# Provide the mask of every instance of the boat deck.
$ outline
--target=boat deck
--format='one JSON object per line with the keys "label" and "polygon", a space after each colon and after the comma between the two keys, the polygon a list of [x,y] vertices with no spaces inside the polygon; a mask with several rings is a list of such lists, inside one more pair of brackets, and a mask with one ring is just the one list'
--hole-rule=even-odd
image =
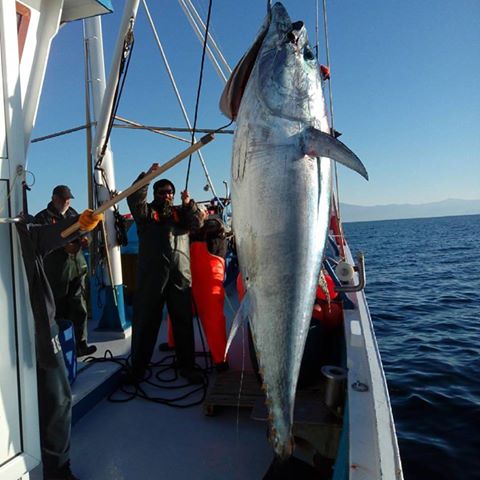
{"label": "boat deck", "polygon": [[[111,402],[106,397],[115,390],[114,399],[128,399],[135,387],[127,386],[117,389],[120,383],[120,364],[112,362],[80,362],[78,375],[73,387],[73,422],[71,456],[72,470],[82,480],[155,480],[161,478],[165,480],[202,479],[209,480],[262,479],[268,470],[273,458],[273,450],[267,439],[267,412],[262,391],[253,372],[248,350],[248,335],[246,327],[241,327],[229,351],[230,370],[220,374],[209,374],[206,401],[202,403],[202,390],[195,386],[172,390],[151,386],[147,381],[141,384],[142,389],[150,397],[174,398],[196,390],[198,391],[180,403],[199,403],[189,408],[177,408],[137,397],[125,402]],[[331,459],[335,458],[342,423],[323,403],[324,387],[321,383],[299,393],[295,409],[294,433],[297,439],[296,457],[310,464],[314,461],[318,468],[315,479],[330,478]],[[104,332],[95,332],[93,322],[89,322],[89,341],[98,347],[95,357],[103,357],[109,349],[116,359],[124,359],[130,352],[130,338],[114,339]],[[225,310],[228,332],[233,314],[239,307],[236,292],[231,286],[227,291]],[[162,322],[156,346],[167,339],[167,322]],[[314,443],[326,460],[323,469],[314,458]],[[153,360],[154,364],[171,355],[156,348]],[[203,349],[198,326],[195,326],[197,356]],[[185,385],[184,379],[160,383],[164,387]],[[41,472],[39,468],[30,476],[34,480],[42,480]],[[161,379],[172,378],[173,369],[161,373]],[[154,375],[160,371],[162,367],[155,367],[150,381],[159,384]],[[204,354],[197,357],[197,363],[203,366],[205,362]]]}
{"label": "boat deck", "polygon": [[[85,400],[96,388],[100,388],[116,376],[119,366],[106,362],[86,366],[79,363],[79,373],[73,387],[74,404],[71,455],[72,470],[82,480],[145,480],[154,479],[177,480],[194,478],[199,480],[234,479],[260,479],[266,473],[273,457],[271,446],[267,440],[267,423],[251,419],[253,402],[246,409],[242,397],[237,408],[234,393],[230,391],[233,405],[215,406],[214,412],[205,412],[203,404],[188,408],[176,408],[138,398],[124,403],[113,403],[106,398]],[[247,394],[253,388],[248,355],[246,333],[243,339],[241,330],[232,346],[229,361],[232,370],[222,375],[239,378],[242,366],[246,369],[242,391]],[[130,338],[105,341],[102,334],[91,330],[89,339],[99,347],[96,356],[102,356],[108,348],[119,358],[129,353]],[[192,390],[191,386],[184,390],[165,391],[147,385],[144,390],[152,396],[173,397]],[[166,322],[163,321],[158,342],[166,340]],[[41,471],[37,468],[31,476],[32,480],[42,480]],[[157,349],[153,361],[158,361],[166,355]],[[128,398],[127,394],[117,391],[115,398]],[[197,351],[201,350],[201,342],[196,338]],[[185,381],[177,380],[172,385],[183,385]],[[211,384],[215,374],[210,374],[209,379]],[[192,400],[201,398],[197,393]],[[134,387],[124,387],[131,392]],[[218,405],[214,397],[213,404]]]}
{"label": "boat deck", "polygon": [[112,403],[104,399],[74,426],[72,441],[72,463],[75,473],[83,480],[109,480],[168,479],[175,480],[195,478],[200,480],[229,479],[261,479],[267,470],[272,458],[272,450],[266,439],[266,423],[250,420],[250,409],[220,408],[215,416],[205,416],[201,405],[185,409],[177,409],[136,398],[128,403]]}

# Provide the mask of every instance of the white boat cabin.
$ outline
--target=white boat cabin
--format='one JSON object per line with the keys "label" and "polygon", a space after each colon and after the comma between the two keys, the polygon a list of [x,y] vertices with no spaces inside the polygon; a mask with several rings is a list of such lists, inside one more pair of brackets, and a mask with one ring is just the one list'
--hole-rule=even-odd
{"label": "white boat cabin", "polygon": [[11,218],[23,210],[22,199],[22,185],[26,156],[35,119],[52,40],[62,25],[68,22],[113,11],[109,0],[28,0],[24,1],[2,0],[0,4],[0,92],[2,100],[0,108],[0,250],[2,254],[0,265],[0,414],[0,479],[28,478],[28,473],[40,463],[39,431],[37,413],[36,370],[32,316],[19,245]]}

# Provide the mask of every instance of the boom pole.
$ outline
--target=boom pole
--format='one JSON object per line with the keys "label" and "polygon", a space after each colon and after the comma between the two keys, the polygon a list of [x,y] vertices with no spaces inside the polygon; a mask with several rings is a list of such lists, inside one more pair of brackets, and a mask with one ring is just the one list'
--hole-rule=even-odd
{"label": "boom pole", "polygon": [[[88,47],[90,64],[93,116],[96,123],[95,136],[92,145],[92,157],[96,167],[94,175],[95,179],[97,203],[100,205],[110,200],[111,192],[115,192],[115,179],[113,157],[109,142],[105,144],[108,138],[113,106],[119,78],[120,66],[124,52],[124,45],[126,36],[131,34],[139,5],[139,0],[127,0],[125,6],[108,80],[106,82],[103,49],[102,31],[100,17],[89,18],[85,20],[85,37]],[[103,273],[103,283],[112,287],[105,290],[105,304],[102,310],[97,312],[99,329],[119,331],[125,335],[130,326],[126,319],[123,298],[123,287],[120,248],[116,240],[116,233],[114,211],[113,207],[105,211],[105,247],[108,251],[111,275],[109,275],[107,269]]]}

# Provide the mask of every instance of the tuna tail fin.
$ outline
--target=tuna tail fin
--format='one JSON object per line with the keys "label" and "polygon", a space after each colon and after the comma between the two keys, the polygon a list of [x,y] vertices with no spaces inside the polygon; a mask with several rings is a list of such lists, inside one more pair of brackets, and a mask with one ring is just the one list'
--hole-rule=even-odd
{"label": "tuna tail fin", "polygon": [[225,353],[225,358],[226,360],[227,353],[240,326],[246,322],[249,318],[250,310],[250,298],[248,290],[233,320],[229,335],[226,346]]}
{"label": "tuna tail fin", "polygon": [[368,180],[368,174],[365,167],[359,158],[343,143],[329,134],[323,132],[313,127],[307,127],[303,133],[302,140],[303,153],[310,156],[327,157],[355,171]]}

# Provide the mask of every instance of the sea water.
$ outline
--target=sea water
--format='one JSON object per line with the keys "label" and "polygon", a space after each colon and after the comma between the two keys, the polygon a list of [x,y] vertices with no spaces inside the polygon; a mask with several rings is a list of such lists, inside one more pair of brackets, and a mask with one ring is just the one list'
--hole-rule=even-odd
{"label": "sea water", "polygon": [[480,478],[480,215],[350,223],[343,225],[352,254],[361,249],[365,254],[367,278],[366,294],[387,379],[406,480],[423,479],[471,480]]}

